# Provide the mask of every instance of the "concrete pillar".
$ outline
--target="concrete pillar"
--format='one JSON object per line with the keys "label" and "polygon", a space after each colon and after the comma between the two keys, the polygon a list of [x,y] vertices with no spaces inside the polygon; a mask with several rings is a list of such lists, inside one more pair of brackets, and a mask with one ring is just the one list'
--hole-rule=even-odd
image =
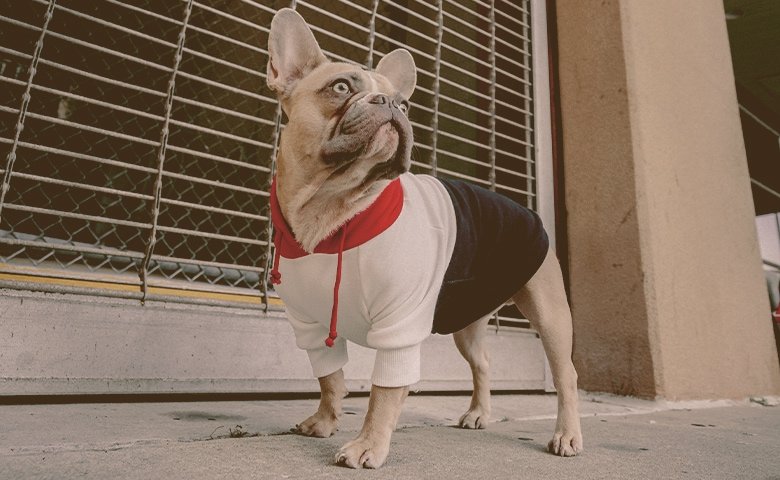
{"label": "concrete pillar", "polygon": [[570,255],[571,300],[575,322],[575,359],[582,388],[645,397],[659,396],[667,399],[728,398],[780,393],[780,377],[754,225],[754,214],[722,2],[709,0],[599,1],[557,0],[557,14],[566,201]]}

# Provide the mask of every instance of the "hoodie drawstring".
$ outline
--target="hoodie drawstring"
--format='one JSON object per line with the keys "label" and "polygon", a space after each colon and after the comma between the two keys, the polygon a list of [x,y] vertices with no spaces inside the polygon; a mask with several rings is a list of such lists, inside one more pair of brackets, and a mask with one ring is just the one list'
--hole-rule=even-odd
{"label": "hoodie drawstring", "polygon": [[274,240],[273,242],[275,247],[274,249],[275,251],[273,265],[272,269],[270,273],[272,285],[276,285],[281,284],[281,275],[279,271],[280,254],[282,241],[282,232],[277,229],[274,235]]}
{"label": "hoodie drawstring", "polygon": [[332,347],[338,335],[337,330],[339,295],[339,290],[341,281],[342,267],[342,259],[346,235],[347,225],[346,223],[342,228],[341,237],[339,244],[336,276],[334,284],[333,301],[330,323],[330,328],[329,335],[325,342],[328,347]]}
{"label": "hoodie drawstring", "polygon": [[[329,335],[325,341],[328,348],[333,346],[338,335],[337,330],[338,315],[339,293],[342,272],[343,254],[346,236],[347,224],[345,224],[341,230],[337,260],[337,267],[333,293],[333,302],[330,322]],[[276,230],[274,237],[275,251],[273,265],[270,275],[272,284],[275,285],[281,284],[281,274],[279,270],[280,255],[282,242],[282,231]]]}

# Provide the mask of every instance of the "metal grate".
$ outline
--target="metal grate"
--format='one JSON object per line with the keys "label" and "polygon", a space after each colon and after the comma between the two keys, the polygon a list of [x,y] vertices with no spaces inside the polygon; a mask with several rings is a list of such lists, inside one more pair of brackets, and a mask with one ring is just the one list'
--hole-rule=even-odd
{"label": "metal grate", "polygon": [[323,49],[334,59],[375,65],[384,53],[403,46],[413,53],[420,73],[411,116],[415,132],[413,171],[466,179],[501,192],[534,209],[535,187],[530,1],[486,0],[233,1],[75,0],[0,0],[0,171],[4,181],[0,199],[0,271],[39,271],[71,278],[105,277],[129,286],[117,295],[139,298],[152,296],[155,287],[171,287],[245,295],[259,300],[266,298],[265,266],[270,255],[267,195],[281,122],[278,106],[265,87],[266,41],[271,18],[278,7],[293,6],[309,21]]}

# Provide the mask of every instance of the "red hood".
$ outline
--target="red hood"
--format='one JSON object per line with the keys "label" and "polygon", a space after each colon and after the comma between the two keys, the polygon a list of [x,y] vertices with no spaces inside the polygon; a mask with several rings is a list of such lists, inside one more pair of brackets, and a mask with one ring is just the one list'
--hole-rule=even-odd
{"label": "red hood", "polygon": [[[314,253],[339,254],[342,239],[341,230],[346,225],[346,236],[343,243],[343,250],[348,250],[367,242],[382,233],[393,224],[400,214],[403,206],[403,190],[400,179],[395,179],[388,185],[370,206],[336,229],[331,235],[320,242],[315,248]],[[276,177],[272,183],[270,195],[271,219],[276,232],[273,239],[274,244],[284,258],[294,259],[309,255],[296,240],[280,209],[276,192]]]}

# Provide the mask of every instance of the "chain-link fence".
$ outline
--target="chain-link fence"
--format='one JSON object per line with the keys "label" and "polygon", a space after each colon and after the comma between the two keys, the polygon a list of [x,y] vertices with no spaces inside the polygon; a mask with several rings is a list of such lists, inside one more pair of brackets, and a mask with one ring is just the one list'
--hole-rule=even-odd
{"label": "chain-link fence", "polygon": [[[240,301],[267,307],[266,261],[270,253],[267,193],[280,126],[278,107],[265,85],[266,42],[271,18],[278,7],[293,6],[309,21],[323,49],[334,59],[374,66],[384,53],[402,45],[412,52],[420,72],[411,115],[416,137],[412,167],[419,172],[467,179],[505,194],[533,208],[535,203],[533,104],[529,0],[360,0],[356,1],[158,0],[0,0],[0,172],[4,180],[0,201],[0,284],[10,286],[35,282],[39,289],[67,285],[134,298],[170,296],[201,301]],[[197,292],[211,292],[210,300]]]}

